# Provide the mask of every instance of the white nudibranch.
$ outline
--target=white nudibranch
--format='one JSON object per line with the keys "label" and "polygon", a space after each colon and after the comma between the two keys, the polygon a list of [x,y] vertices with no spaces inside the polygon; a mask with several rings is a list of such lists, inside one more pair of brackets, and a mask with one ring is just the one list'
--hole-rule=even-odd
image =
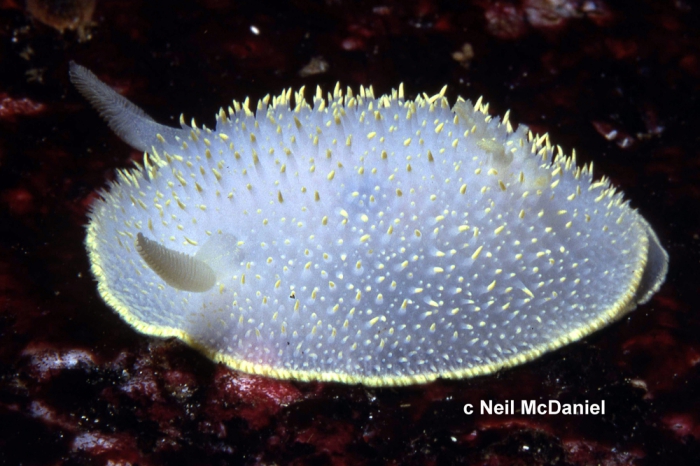
{"label": "white nudibranch", "polygon": [[177,337],[231,368],[277,378],[385,385],[424,383],[439,378],[462,378],[486,374],[528,361],[592,333],[649,300],[665,280],[669,257],[649,225],[606,179],[593,180],[591,166],[579,167],[545,136],[489,115],[487,104],[460,100],[451,108],[443,93],[405,100],[402,87],[376,99],[371,87],[343,93],[338,86],[325,97],[319,88],[310,104],[303,97],[304,90],[263,98],[253,110],[248,100],[218,112],[215,130],[182,124],[180,129],[161,126],[78,64],[71,64],[70,79],[124,141],[145,153],[142,165],[122,171],[92,206],[86,244],[101,295],[129,324],[148,335]]}

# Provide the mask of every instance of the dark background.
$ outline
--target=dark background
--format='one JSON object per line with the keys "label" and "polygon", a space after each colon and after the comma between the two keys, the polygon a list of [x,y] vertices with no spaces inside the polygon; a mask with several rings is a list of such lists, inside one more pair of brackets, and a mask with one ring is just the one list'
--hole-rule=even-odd
{"label": "dark background", "polygon": [[[0,464],[50,465],[137,464],[141,465],[308,464],[604,464],[700,464],[700,322],[698,290],[700,253],[700,12],[691,1],[518,0],[508,1],[236,1],[98,1],[90,16],[91,0],[0,0]],[[287,88],[373,85],[377,96],[404,82],[408,96],[436,93],[446,83],[450,99],[484,97],[495,115],[511,109],[511,120],[548,134],[569,153],[575,146],[579,163],[594,161],[596,176],[609,175],[653,226],[672,259],[664,288],[649,302],[613,326],[529,364],[484,378],[384,389],[316,383],[281,382],[241,374],[216,365],[177,341],[146,338],[131,329],[98,297],[83,245],[86,210],[115,171],[142,157],[116,138],[67,81],[68,61],[82,63],[162,123],[176,123],[180,113],[212,127],[216,109],[249,95],[254,100]],[[465,416],[461,406],[482,400],[607,401],[604,416]]]}

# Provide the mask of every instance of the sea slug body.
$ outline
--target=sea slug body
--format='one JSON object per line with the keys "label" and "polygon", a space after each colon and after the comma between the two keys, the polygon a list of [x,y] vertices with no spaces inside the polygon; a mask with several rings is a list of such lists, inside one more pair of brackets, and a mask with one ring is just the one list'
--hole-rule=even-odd
{"label": "sea slug body", "polygon": [[301,92],[263,98],[253,110],[247,100],[217,114],[216,130],[185,125],[178,129],[158,124],[79,65],[71,64],[71,80],[125,142],[147,153],[137,168],[122,170],[91,208],[86,244],[101,295],[129,324],[148,335],[177,337],[231,368],[278,378],[386,385],[423,383],[439,378],[473,377],[526,362],[602,328],[651,298],[665,279],[669,259],[649,225],[605,179],[594,181],[591,166],[579,167],[545,136],[532,135],[523,125],[514,130],[506,115],[502,120],[489,116],[487,105],[460,100],[451,108],[443,93],[406,100],[401,89],[375,99],[371,87],[343,93],[338,86],[326,98],[319,89],[309,105]]}

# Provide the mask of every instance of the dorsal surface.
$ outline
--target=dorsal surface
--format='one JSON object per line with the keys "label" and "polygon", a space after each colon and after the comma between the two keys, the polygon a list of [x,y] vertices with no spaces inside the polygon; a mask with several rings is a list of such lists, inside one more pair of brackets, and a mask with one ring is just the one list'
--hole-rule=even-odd
{"label": "dorsal surface", "polygon": [[[605,180],[594,181],[590,167],[581,167],[542,137],[488,115],[487,106],[460,100],[451,108],[443,94],[406,100],[401,90],[375,99],[370,87],[355,95],[337,89],[325,98],[319,90],[310,105],[299,92],[264,99],[252,110],[247,102],[218,113],[216,130],[184,126],[155,134],[142,166],[124,171],[93,206],[86,242],[102,296],[130,324],[149,335],[176,336],[235,369],[282,378],[387,385],[422,383],[441,377],[452,378],[481,375],[530,360],[599,329],[650,298],[665,278],[668,258],[648,224]],[[167,268],[187,267],[184,281],[173,280],[180,275]],[[197,276],[197,269],[214,275]]]}

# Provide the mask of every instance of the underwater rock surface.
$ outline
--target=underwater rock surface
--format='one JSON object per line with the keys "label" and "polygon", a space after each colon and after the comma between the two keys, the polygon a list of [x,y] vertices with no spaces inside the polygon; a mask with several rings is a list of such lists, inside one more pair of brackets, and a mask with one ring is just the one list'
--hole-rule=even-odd
{"label": "underwater rock surface", "polygon": [[[33,22],[14,1],[1,1],[0,108],[0,430],[0,463],[11,464],[326,464],[442,463],[539,464],[698,464],[700,434],[699,309],[697,286],[700,179],[696,143],[698,80],[698,13],[685,2],[638,2],[631,8],[606,2],[564,2],[558,10],[546,2],[470,4],[337,2],[321,5],[201,2],[175,6],[158,1],[97,2],[90,42]],[[496,116],[511,108],[513,120],[526,123],[535,133],[549,132],[567,151],[576,146],[579,163],[591,163],[621,188],[657,232],[673,259],[665,286],[646,304],[618,323],[534,362],[489,376],[400,388],[372,388],[325,383],[297,383],[245,375],[214,363],[175,339],[163,341],[139,335],[104,304],[96,291],[83,244],[88,208],[115,170],[142,160],[142,152],[128,152],[72,87],[67,78],[69,60],[87,64],[112,87],[149,110],[156,121],[176,127],[178,112],[204,116],[228,99],[249,94],[255,100],[284,86],[332,89],[336,81],[355,88],[370,82],[383,93],[401,81],[407,89],[437,92],[447,82],[449,98],[485,96]],[[464,415],[462,406],[486,400],[556,399],[562,402],[607,401],[605,416]],[[329,64],[325,72],[301,79],[298,71],[319,55]]]}

